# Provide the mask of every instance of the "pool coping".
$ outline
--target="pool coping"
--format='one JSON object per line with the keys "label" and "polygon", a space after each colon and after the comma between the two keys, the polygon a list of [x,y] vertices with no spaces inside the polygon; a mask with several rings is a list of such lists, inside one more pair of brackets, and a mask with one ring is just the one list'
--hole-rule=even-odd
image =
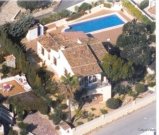
{"label": "pool coping", "polygon": [[67,24],[67,26],[64,26],[66,27],[62,29],[62,32],[65,32],[66,29],[70,28],[69,25],[73,25],[82,23],[83,22],[94,20],[100,18],[112,15],[116,15],[125,23],[123,24],[122,24],[110,27],[103,29],[97,30],[90,32],[84,33],[87,34],[94,34],[102,32],[109,30],[110,30],[121,27],[127,22],[129,22],[117,12],[112,12],[114,13],[105,14],[107,15],[102,15],[95,17],[90,18],[83,20],[82,20],[78,22],[73,22],[72,24],[72,22]]}

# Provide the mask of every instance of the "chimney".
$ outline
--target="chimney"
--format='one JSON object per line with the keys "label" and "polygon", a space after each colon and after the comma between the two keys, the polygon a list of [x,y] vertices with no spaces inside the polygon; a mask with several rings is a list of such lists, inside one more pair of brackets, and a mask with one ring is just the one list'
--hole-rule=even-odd
{"label": "chimney", "polygon": [[80,39],[77,39],[77,43],[79,44],[83,44],[82,43]]}

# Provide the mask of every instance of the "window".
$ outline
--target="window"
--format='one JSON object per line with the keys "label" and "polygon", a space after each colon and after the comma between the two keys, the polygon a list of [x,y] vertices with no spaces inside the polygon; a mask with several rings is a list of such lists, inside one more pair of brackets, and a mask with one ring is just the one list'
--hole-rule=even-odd
{"label": "window", "polygon": [[54,65],[57,65],[57,60],[54,56],[53,61]]}
{"label": "window", "polygon": [[50,54],[48,54],[48,58],[50,61]]}
{"label": "window", "polygon": [[92,83],[97,81],[97,80],[96,76],[92,75],[94,76],[89,76],[89,83]]}
{"label": "window", "polygon": [[44,56],[44,48],[43,49],[42,47],[41,52]]}
{"label": "window", "polygon": [[64,72],[65,75],[69,74],[68,73],[67,69],[65,69]]}

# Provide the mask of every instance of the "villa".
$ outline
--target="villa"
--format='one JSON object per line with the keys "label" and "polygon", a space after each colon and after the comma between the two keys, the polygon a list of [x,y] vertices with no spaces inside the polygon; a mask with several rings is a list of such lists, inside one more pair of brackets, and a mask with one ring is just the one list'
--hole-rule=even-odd
{"label": "villa", "polygon": [[[100,41],[95,38],[91,38],[86,35],[85,33],[81,32],[67,32],[59,33],[54,31],[47,33],[43,32],[39,32],[44,34],[42,35],[37,37],[37,35],[35,35],[30,31],[38,31],[38,27],[35,27],[34,30],[32,29],[28,32],[27,36],[30,37],[29,34],[34,35],[34,39],[36,44],[36,52],[37,54],[50,71],[54,72],[58,78],[68,73],[78,76],[81,88],[86,88],[89,90],[86,96],[87,97],[91,95],[100,94],[105,102],[110,96],[111,98],[111,86],[108,81],[106,77],[102,75],[101,61],[103,57],[107,52],[103,45]],[[40,30],[44,30],[43,28]]]}
{"label": "villa", "polygon": [[64,19],[44,26],[40,24],[31,28],[28,32],[25,39],[21,42],[26,46],[27,49],[33,49],[41,60],[40,66],[44,63],[47,67],[48,70],[53,72],[58,79],[68,73],[78,76],[80,85],[81,88],[85,88],[88,90],[86,96],[82,98],[92,97],[96,99],[100,98],[103,101],[105,101],[111,97],[111,85],[108,81],[106,77],[102,74],[103,72],[101,64],[102,63],[102,59],[107,52],[105,48],[102,43],[104,41],[109,41],[115,43],[118,37],[122,31],[122,27],[127,21],[132,20],[120,11],[114,10],[108,10],[101,6],[101,9],[95,13],[88,14],[77,21],[72,22],[68,22]]}

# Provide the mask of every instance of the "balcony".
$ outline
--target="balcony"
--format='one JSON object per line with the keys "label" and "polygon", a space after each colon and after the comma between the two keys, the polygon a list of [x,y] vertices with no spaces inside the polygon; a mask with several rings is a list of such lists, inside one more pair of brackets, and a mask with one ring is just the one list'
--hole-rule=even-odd
{"label": "balcony", "polygon": [[100,80],[96,80],[98,81],[91,83],[87,83],[81,87],[88,89],[88,90],[92,90],[98,88],[100,88],[110,85],[108,82],[103,82],[105,81],[101,82]]}

